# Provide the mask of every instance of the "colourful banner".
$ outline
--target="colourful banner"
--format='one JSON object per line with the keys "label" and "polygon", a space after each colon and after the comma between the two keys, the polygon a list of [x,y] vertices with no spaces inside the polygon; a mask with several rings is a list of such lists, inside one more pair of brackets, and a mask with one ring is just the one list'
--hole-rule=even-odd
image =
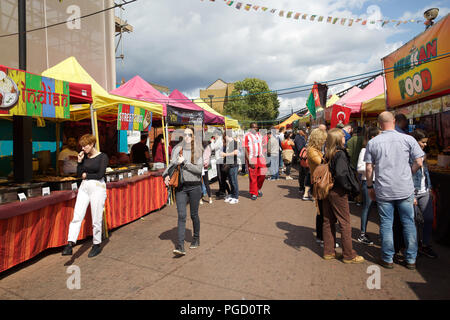
{"label": "colourful banner", "polygon": [[0,65],[0,115],[5,116],[11,116],[15,115],[52,118],[70,119],[70,105],[69,82],[45,77],[25,72],[25,71],[10,68]]}
{"label": "colourful banner", "polygon": [[[399,26],[400,24],[413,23],[419,23],[424,22],[426,25],[427,20],[418,19],[402,20],[363,20],[360,18],[356,19],[351,19],[335,17],[328,17],[326,21],[328,23],[336,24],[337,21],[341,21],[340,25],[345,25],[345,22],[348,21],[348,26],[352,26],[362,21],[361,25],[365,26],[367,23],[371,24],[380,23],[382,28],[390,22],[397,23],[395,26]],[[257,5],[247,4],[243,7],[248,12],[252,7],[256,12],[260,7],[263,13],[270,8],[265,7],[261,7]],[[302,19],[305,20],[307,16],[310,16],[310,21],[314,21],[320,22],[325,21],[325,17],[321,16],[316,20],[317,15],[303,14]],[[285,17],[284,13],[287,12],[286,18],[291,18],[293,14],[293,11],[283,10],[279,10],[279,17]],[[224,2],[227,6],[231,6],[234,1],[230,1],[224,0]],[[240,2],[236,4],[236,9],[240,10],[243,4]],[[296,14],[293,18],[298,20],[300,18],[300,14]],[[275,13],[278,9],[272,9],[268,12]]]}
{"label": "colourful banner", "polygon": [[388,107],[392,108],[407,104],[433,95],[442,94],[450,92],[450,60],[448,56],[434,60],[434,58],[450,53],[450,14],[444,19],[443,19],[404,45],[399,49],[382,59],[386,70],[387,103]]}
{"label": "colourful banner", "polygon": [[148,131],[151,129],[152,119],[152,113],[144,109],[128,105],[118,104],[117,130],[140,131]]}

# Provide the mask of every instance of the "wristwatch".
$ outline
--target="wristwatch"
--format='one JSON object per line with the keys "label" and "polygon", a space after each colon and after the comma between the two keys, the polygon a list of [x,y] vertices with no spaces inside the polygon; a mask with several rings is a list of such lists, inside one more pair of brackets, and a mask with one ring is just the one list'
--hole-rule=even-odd
{"label": "wristwatch", "polygon": [[373,189],[373,185],[369,185],[371,186],[367,185],[367,189]]}

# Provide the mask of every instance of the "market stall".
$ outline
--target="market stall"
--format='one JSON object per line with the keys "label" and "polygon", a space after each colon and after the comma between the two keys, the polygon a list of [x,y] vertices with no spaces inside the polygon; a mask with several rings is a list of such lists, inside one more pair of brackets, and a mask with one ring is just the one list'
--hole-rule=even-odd
{"label": "market stall", "polygon": [[429,135],[427,158],[433,190],[435,197],[435,222],[433,235],[437,241],[443,244],[450,245],[450,202],[448,196],[450,192],[450,75],[450,61],[448,57],[441,58],[450,52],[450,15],[448,15],[392,53],[382,59],[386,73],[386,101],[387,109],[397,113],[403,113],[410,121],[409,131],[415,128],[423,128]]}
{"label": "market stall", "polygon": [[[68,227],[72,217],[77,191],[80,181],[74,177],[57,177],[46,171],[45,175],[37,175],[33,177],[46,181],[28,190],[27,200],[19,201],[16,195],[23,189],[14,189],[2,194],[1,199],[9,199],[8,203],[0,205],[0,272],[12,267],[35,256],[47,248],[63,246],[66,242]],[[144,215],[161,208],[166,204],[168,194],[162,178],[162,170],[152,171],[137,165],[128,165],[119,167],[111,166],[107,172],[107,198],[104,215],[105,229],[109,230],[135,220]],[[100,87],[74,59],[71,58],[43,73],[48,76],[41,79],[46,79],[54,74],[57,82],[68,83],[64,79],[75,80],[89,85],[92,89],[92,100],[80,100],[87,92],[83,91],[66,105],[67,110],[55,112],[64,116],[62,125],[72,124],[76,127],[84,119],[88,120],[89,133],[96,131],[99,135],[97,119],[116,122],[112,125],[118,128],[121,107],[128,107],[127,112],[131,110],[142,117],[133,117],[134,121],[128,129],[142,128],[136,125],[137,119],[144,123],[147,114],[162,115],[162,105],[109,95],[104,89]],[[93,235],[89,212],[84,222],[78,240]],[[9,195],[15,193],[16,201]],[[75,101],[84,105],[72,105]],[[90,125],[93,114],[94,120]]]}

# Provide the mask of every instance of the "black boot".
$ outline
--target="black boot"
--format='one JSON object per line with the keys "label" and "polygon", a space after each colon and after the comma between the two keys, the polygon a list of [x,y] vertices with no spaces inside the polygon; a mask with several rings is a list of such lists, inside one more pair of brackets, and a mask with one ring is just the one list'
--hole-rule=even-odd
{"label": "black boot", "polygon": [[190,249],[194,249],[196,248],[200,245],[199,240],[199,238],[193,238],[193,241],[191,242]]}
{"label": "black boot", "polygon": [[91,249],[88,255],[89,258],[97,256],[101,251],[101,249],[100,244],[94,244]]}
{"label": "black boot", "polygon": [[177,245],[175,249],[173,251],[174,254],[181,255],[185,255],[186,253],[184,248],[184,244],[180,244],[182,245]]}
{"label": "black boot", "polygon": [[64,248],[62,254],[64,256],[68,255],[72,255],[72,248],[74,245],[74,243],[72,242],[68,242],[68,243]]}

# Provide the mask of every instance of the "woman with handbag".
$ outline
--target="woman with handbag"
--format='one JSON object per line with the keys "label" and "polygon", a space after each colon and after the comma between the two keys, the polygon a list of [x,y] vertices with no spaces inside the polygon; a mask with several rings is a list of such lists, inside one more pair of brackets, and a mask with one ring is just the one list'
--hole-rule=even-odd
{"label": "woman with handbag", "polygon": [[323,224],[324,258],[326,260],[342,258],[335,253],[336,232],[335,225],[337,220],[340,226],[342,243],[343,257],[343,263],[362,263],[364,258],[356,254],[352,247],[352,231],[349,206],[348,199],[348,195],[355,195],[359,190],[359,185],[356,177],[356,173],[350,164],[350,159],[345,147],[345,137],[341,129],[336,128],[329,131],[327,137],[325,159],[328,162],[330,171],[333,178],[333,187],[329,190],[328,195],[323,202],[323,206],[324,220]]}
{"label": "woman with handbag", "polygon": [[[179,255],[185,255],[184,243],[185,239],[186,219],[187,212],[186,207],[189,200],[191,218],[193,222],[193,239],[190,246],[190,249],[198,248],[199,244],[200,221],[198,211],[202,194],[201,182],[203,167],[203,163],[201,139],[201,134],[194,140],[194,131],[189,128],[185,128],[182,142],[175,146],[172,153],[172,158],[168,168],[164,171],[163,176],[166,186],[173,186],[175,189],[175,193],[178,216],[178,235],[177,244],[173,252]],[[178,174],[178,181],[175,180]]]}
{"label": "woman with handbag", "polygon": [[284,136],[285,138],[281,144],[282,150],[282,159],[286,167],[286,171],[285,172],[286,176],[286,180],[291,180],[293,179],[290,175],[293,157],[294,155],[294,150],[293,148],[295,145],[294,141],[291,138],[291,132],[286,132]]}
{"label": "woman with handbag", "polygon": [[[316,127],[311,133],[307,149],[307,156],[309,169],[312,177],[315,170],[323,161],[324,156],[322,152],[323,147],[327,138],[327,132]],[[318,209],[318,213],[316,216],[316,241],[319,245],[323,246],[323,233],[322,229],[323,225],[323,200],[316,199],[316,204]],[[314,188],[314,185],[311,186]]]}

